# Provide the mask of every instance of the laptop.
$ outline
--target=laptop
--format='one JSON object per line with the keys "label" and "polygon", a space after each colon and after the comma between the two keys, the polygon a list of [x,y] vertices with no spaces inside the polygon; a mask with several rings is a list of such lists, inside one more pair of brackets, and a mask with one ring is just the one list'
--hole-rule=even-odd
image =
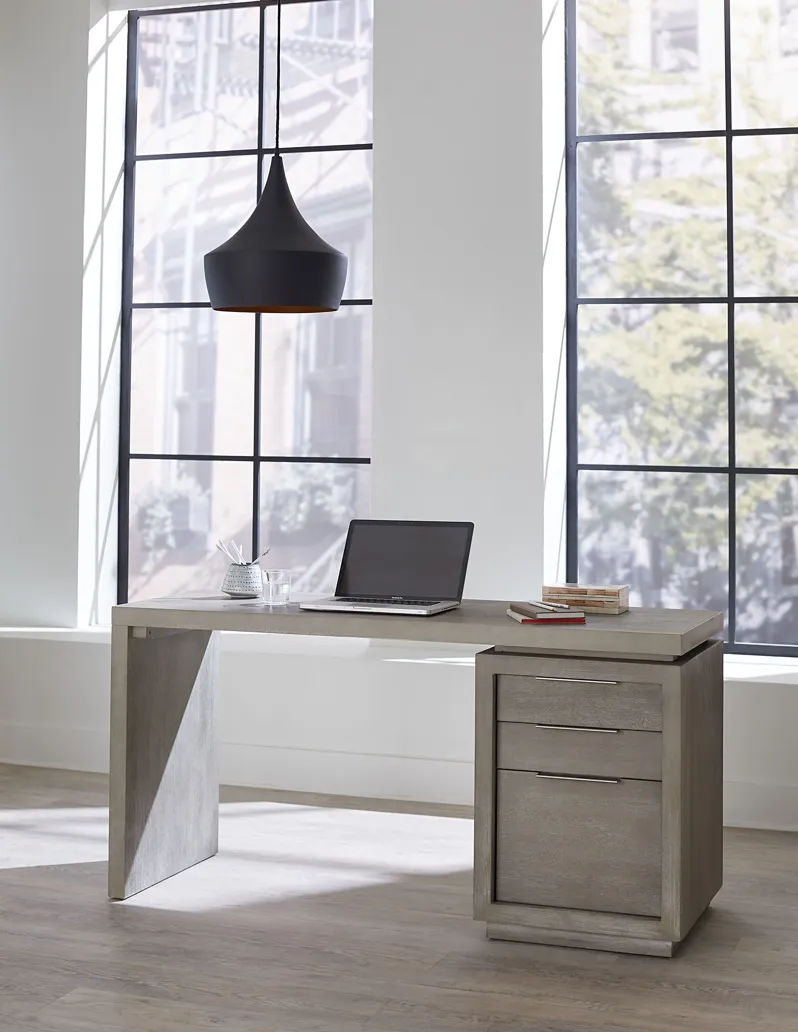
{"label": "laptop", "polygon": [[434,522],[382,520],[354,520],[350,522],[334,597],[299,604],[301,610],[360,612],[428,616],[456,608],[461,603],[474,525],[468,522]]}

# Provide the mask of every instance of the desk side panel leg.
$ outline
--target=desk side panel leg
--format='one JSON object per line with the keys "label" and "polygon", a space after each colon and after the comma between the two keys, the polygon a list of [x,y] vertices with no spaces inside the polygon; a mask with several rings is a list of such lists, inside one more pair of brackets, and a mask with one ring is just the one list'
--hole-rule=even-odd
{"label": "desk side panel leg", "polygon": [[215,710],[218,673],[218,632],[198,631],[157,632],[114,626],[112,636],[109,897],[122,900],[214,855],[218,849],[218,779],[215,737]]}
{"label": "desk side panel leg", "polygon": [[494,893],[495,845],[495,765],[496,743],[495,716],[495,676],[493,668],[493,655],[490,651],[477,654],[475,664],[475,776],[474,799],[474,861],[473,912],[475,920],[488,920]]}
{"label": "desk side panel leg", "polygon": [[680,937],[684,938],[709,905],[723,884],[723,714],[724,710],[723,643],[718,641],[684,667],[682,683],[681,734],[683,745],[681,790],[682,794],[682,858],[680,913]]}

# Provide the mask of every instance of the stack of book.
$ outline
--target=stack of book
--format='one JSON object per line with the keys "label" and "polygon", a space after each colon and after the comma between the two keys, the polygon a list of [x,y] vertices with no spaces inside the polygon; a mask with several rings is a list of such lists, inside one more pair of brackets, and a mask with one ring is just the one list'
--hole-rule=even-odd
{"label": "stack of book", "polygon": [[522,624],[538,624],[542,625],[561,624],[582,624],[586,621],[584,612],[570,608],[566,609],[543,602],[529,602],[525,603],[512,603],[506,611],[508,616]]}
{"label": "stack of book", "polygon": [[582,612],[598,613],[606,615],[617,615],[627,612],[629,608],[629,585],[591,585],[561,584],[557,585],[542,586],[543,601],[552,605],[576,607]]}

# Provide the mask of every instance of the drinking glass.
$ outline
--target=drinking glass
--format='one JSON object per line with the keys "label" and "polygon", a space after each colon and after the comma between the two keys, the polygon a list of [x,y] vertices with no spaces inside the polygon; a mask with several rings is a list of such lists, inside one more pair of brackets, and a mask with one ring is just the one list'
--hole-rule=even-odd
{"label": "drinking glass", "polygon": [[264,580],[263,587],[263,600],[270,605],[285,605],[289,603],[291,583],[291,570],[285,569],[268,569],[263,571]]}

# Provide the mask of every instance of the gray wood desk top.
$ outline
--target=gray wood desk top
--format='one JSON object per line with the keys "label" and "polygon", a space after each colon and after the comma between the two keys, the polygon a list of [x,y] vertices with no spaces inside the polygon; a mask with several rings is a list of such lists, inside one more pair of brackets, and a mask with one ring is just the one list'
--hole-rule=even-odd
{"label": "gray wood desk top", "polygon": [[715,611],[635,609],[619,616],[588,615],[586,625],[536,626],[518,624],[506,615],[507,601],[464,600],[459,608],[432,617],[300,611],[296,603],[284,608],[257,607],[218,597],[214,598],[173,598],[131,603],[113,608],[112,623],[118,626],[197,630],[218,630],[463,644],[551,652],[564,651],[600,655],[661,658],[680,657],[723,630],[723,615]]}

